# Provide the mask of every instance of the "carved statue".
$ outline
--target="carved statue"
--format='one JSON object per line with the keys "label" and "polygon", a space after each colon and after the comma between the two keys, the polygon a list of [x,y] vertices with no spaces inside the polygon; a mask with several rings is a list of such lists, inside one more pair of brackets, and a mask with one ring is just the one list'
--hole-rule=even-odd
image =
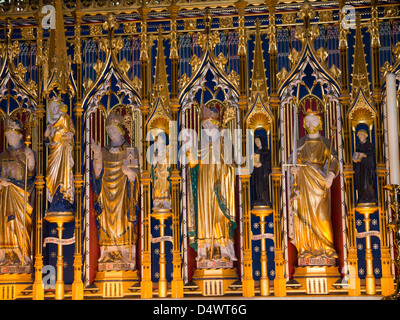
{"label": "carved statue", "polygon": [[360,142],[356,147],[356,151],[353,155],[354,168],[355,174],[355,186],[358,192],[358,203],[376,203],[375,183],[376,173],[375,149],[373,144],[369,141],[367,141],[368,134],[365,130],[361,130],[356,134],[359,138]]}
{"label": "carved statue", "polygon": [[22,142],[22,124],[17,120],[7,119],[5,133],[8,142],[8,146],[7,150],[0,154],[0,164],[1,168],[0,185],[0,265],[4,266],[31,265],[31,242],[32,216],[33,208],[30,202],[30,197],[34,189],[35,169],[35,156],[33,151]]}
{"label": "carved statue", "polygon": [[164,135],[160,134],[157,138],[155,145],[156,148],[153,160],[152,166],[153,188],[153,209],[162,209],[171,210],[171,198],[170,181],[169,179],[170,173],[168,151]]}
{"label": "carved statue", "polygon": [[47,200],[51,203],[46,214],[57,213],[70,213],[74,212],[74,196],[73,169],[74,163],[73,156],[74,136],[75,132],[74,125],[71,118],[67,113],[67,106],[59,100],[53,100],[49,105],[50,116],[44,136],[49,142],[49,149],[48,162],[46,172]]}
{"label": "carved statue", "polygon": [[254,168],[251,177],[251,181],[253,189],[253,200],[254,198],[253,206],[270,206],[269,183],[269,175],[271,171],[271,152],[267,147],[266,142],[263,136],[259,135],[254,140],[256,146],[255,155]]}
{"label": "carved statue", "polygon": [[[118,114],[112,113],[107,117],[106,130],[110,138],[110,143],[102,148],[99,143],[92,142],[91,148],[93,152],[92,171],[92,178],[93,190],[97,197],[95,200],[95,208],[97,212],[98,231],[99,243],[101,251],[99,263],[124,263],[129,265],[127,269],[134,270],[136,263],[136,245],[137,233],[135,233],[137,204],[138,199],[139,183],[137,176],[137,169],[128,167],[127,150],[130,146],[126,141],[124,137],[125,133],[122,116]],[[134,147],[135,159],[138,160],[138,152]]]}
{"label": "carved statue", "polygon": [[330,188],[334,179],[339,172],[339,163],[335,152],[331,147],[331,141],[320,135],[319,131],[322,130],[322,121],[319,115],[308,109],[303,124],[308,134],[299,140],[297,150],[293,151],[297,153],[297,163],[291,170],[297,180],[297,186],[294,191],[297,196],[292,200],[292,207],[294,214],[294,243],[298,252],[298,258],[313,258],[317,257],[328,258],[337,258],[337,254],[334,248],[331,220],[330,197]]}
{"label": "carved statue", "polygon": [[236,227],[235,218],[235,167],[223,158],[222,148],[218,148],[218,142],[221,135],[221,122],[219,118],[218,110],[214,107],[209,108],[203,107],[201,118],[202,122],[202,141],[200,149],[200,159],[197,160],[198,154],[195,153],[194,146],[188,150],[187,154],[189,162],[190,171],[191,207],[193,210],[188,219],[190,244],[197,252],[197,262],[209,260],[236,261],[233,244],[234,231]]}

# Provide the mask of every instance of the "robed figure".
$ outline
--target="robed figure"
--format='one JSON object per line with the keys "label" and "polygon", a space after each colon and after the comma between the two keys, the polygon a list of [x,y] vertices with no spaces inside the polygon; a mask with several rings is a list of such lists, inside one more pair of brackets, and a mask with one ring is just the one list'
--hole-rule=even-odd
{"label": "robed figure", "polygon": [[271,153],[267,146],[264,136],[258,135],[260,136],[256,136],[254,141],[256,146],[254,153],[254,166],[253,171],[251,177],[251,182],[253,189],[253,206],[270,206],[271,204],[270,200],[269,185],[269,176],[271,172]]}
{"label": "robed figure", "polygon": [[190,213],[188,219],[189,230],[188,232],[190,244],[197,252],[196,259],[199,263],[212,260],[237,261],[233,245],[234,231],[236,227],[235,218],[235,168],[225,157],[220,139],[221,135],[221,123],[218,108],[204,106],[201,113],[202,129],[202,141],[196,153],[194,146],[188,150],[187,154],[189,162],[190,174],[189,188],[190,198]]}
{"label": "robed figure", "polygon": [[307,135],[300,139],[297,144],[297,150],[293,151],[297,153],[297,162],[291,170],[295,177],[294,178],[295,183],[293,193],[297,195],[292,200],[292,209],[294,217],[294,243],[298,252],[298,258],[338,258],[334,247],[332,226],[331,223],[331,209],[330,188],[334,178],[339,174],[339,162],[337,158],[336,153],[331,146],[331,141],[320,135],[319,131],[322,130],[322,121],[319,115],[309,110],[304,119],[304,127],[307,131]]}
{"label": "robed figure", "polygon": [[47,199],[50,203],[49,207],[46,214],[73,214],[75,210],[73,205],[74,201],[74,193],[73,168],[74,164],[73,155],[74,138],[75,130],[72,120],[67,113],[67,107],[62,101],[54,100],[50,103],[49,110],[49,119],[44,136],[48,144],[49,149],[46,173]]}
{"label": "robed figure", "polygon": [[31,201],[31,195],[34,190],[35,170],[35,156],[33,151],[22,142],[22,124],[17,120],[6,119],[6,125],[5,134],[8,144],[8,148],[0,154],[0,168],[1,172],[0,179],[0,266],[29,266],[32,264],[31,255],[31,245],[32,215],[33,209]]}
{"label": "robed figure", "polygon": [[376,171],[375,148],[371,142],[367,140],[368,134],[365,130],[360,130],[357,134],[360,140],[359,144],[356,147],[356,151],[353,156],[354,168],[355,187],[358,192],[358,203],[376,203],[377,199],[376,198],[375,187]]}
{"label": "robed figure", "polygon": [[163,134],[159,134],[154,144],[155,148],[154,155],[152,161],[152,166],[151,170],[153,183],[153,210],[162,210],[166,211],[171,210],[171,196],[170,173],[171,169],[169,163],[169,158],[168,153],[169,149],[166,144],[166,140]]}
{"label": "robed figure", "polygon": [[[99,143],[92,141],[92,147],[93,155],[91,180],[95,196],[95,208],[97,213],[98,239],[99,239],[100,253],[99,263],[115,263],[124,265],[123,270],[134,270],[136,266],[136,245],[137,235],[135,227],[136,223],[137,205],[139,189],[137,174],[137,169],[131,168],[128,164],[128,157],[127,150],[131,147],[124,138],[125,132],[122,115],[112,112],[108,117],[106,123],[106,129],[111,142],[102,148]],[[134,148],[134,155],[136,162],[138,158],[137,148]]]}

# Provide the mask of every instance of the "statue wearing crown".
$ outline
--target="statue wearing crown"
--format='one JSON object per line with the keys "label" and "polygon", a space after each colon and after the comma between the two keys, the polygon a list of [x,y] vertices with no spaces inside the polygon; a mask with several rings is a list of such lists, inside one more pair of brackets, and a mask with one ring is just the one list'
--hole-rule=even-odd
{"label": "statue wearing crown", "polygon": [[[93,154],[92,169],[92,184],[95,195],[95,207],[97,214],[98,235],[100,248],[99,270],[104,271],[111,266],[111,270],[134,270],[136,266],[136,245],[137,234],[135,230],[136,222],[136,215],[139,192],[138,169],[131,166],[128,157],[128,150],[130,146],[125,139],[124,118],[119,114],[111,112],[106,120],[106,130],[111,142],[102,148],[99,143],[91,141]],[[137,148],[133,147],[133,160],[137,165],[138,159]]]}
{"label": "statue wearing crown", "polygon": [[231,120],[231,116],[235,114],[233,110],[223,108],[221,102],[213,100],[207,103],[201,110],[201,122],[202,126],[200,148],[194,149],[198,146],[192,146],[187,153],[190,170],[190,197],[192,212],[188,217],[190,245],[197,251],[197,268],[209,268],[211,264],[230,268],[237,259],[234,250],[234,234],[236,226],[235,217],[235,168],[232,162],[232,157],[223,146],[225,137],[224,133],[227,122]]}
{"label": "statue wearing crown", "polygon": [[0,177],[0,265],[6,273],[13,273],[8,267],[18,270],[23,269],[23,272],[27,272],[26,268],[32,268],[31,253],[31,242],[32,220],[33,205],[31,202],[31,195],[34,189],[35,171],[35,155],[33,151],[23,143],[22,139],[23,135],[23,128],[21,123],[17,120],[12,120],[7,117],[6,122],[5,134],[8,144],[8,148],[0,154],[0,168],[1,172]]}
{"label": "statue wearing crown", "polygon": [[331,141],[321,135],[319,131],[322,130],[322,121],[319,113],[308,109],[304,114],[303,126],[308,133],[297,142],[297,150],[292,151],[297,154],[291,158],[298,158],[291,169],[297,183],[293,187],[295,196],[292,200],[293,219],[294,229],[294,237],[293,242],[297,248],[298,254],[299,265],[302,265],[301,261],[310,261],[310,259],[319,260],[318,265],[323,261],[330,261],[327,265],[334,264],[337,254],[334,248],[333,234],[331,220],[330,190],[334,178],[339,174],[339,162],[335,150],[332,149]]}
{"label": "statue wearing crown", "polygon": [[44,136],[48,143],[49,149],[48,160],[46,172],[47,200],[51,203],[45,215],[60,214],[72,214],[74,211],[74,193],[73,170],[74,162],[73,158],[74,138],[75,130],[73,122],[67,112],[69,108],[63,102],[57,99],[53,99],[50,103],[48,113],[48,121],[46,130]]}

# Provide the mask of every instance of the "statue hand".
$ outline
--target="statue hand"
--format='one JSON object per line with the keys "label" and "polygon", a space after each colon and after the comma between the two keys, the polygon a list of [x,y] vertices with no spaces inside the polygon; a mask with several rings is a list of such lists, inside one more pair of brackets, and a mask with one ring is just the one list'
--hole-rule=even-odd
{"label": "statue hand", "polygon": [[128,165],[128,160],[124,160],[123,163],[122,168],[122,172],[127,176],[129,181],[134,181],[136,178],[136,172],[130,168],[128,168],[127,163]]}
{"label": "statue hand", "polygon": [[30,171],[32,171],[34,169],[35,161],[34,153],[30,148],[26,147],[24,152],[26,157],[28,166]]}
{"label": "statue hand", "polygon": [[11,184],[8,179],[4,178],[0,178],[0,186],[5,187],[10,186],[8,185],[12,185]]}
{"label": "statue hand", "polygon": [[331,172],[330,171],[325,179],[326,188],[328,189],[332,186],[333,180],[335,177],[335,175]]}
{"label": "statue hand", "polygon": [[257,168],[258,168],[262,166],[263,165],[259,162],[253,165]]}
{"label": "statue hand", "polygon": [[92,137],[91,142],[91,149],[93,152],[95,156],[100,155],[101,153],[101,146],[99,142],[96,143]]}
{"label": "statue hand", "polygon": [[296,166],[292,166],[294,167],[291,167],[291,173],[296,176],[297,175],[300,168]]}

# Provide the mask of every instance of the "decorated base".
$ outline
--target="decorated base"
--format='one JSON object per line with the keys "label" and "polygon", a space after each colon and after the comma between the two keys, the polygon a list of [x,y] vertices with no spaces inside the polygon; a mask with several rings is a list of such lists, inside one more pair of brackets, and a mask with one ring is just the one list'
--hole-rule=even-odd
{"label": "decorated base", "polygon": [[198,286],[202,292],[203,296],[222,296],[232,283],[237,280],[236,268],[213,268],[211,269],[195,269],[194,274],[192,279]]}
{"label": "decorated base", "polygon": [[307,294],[328,294],[332,286],[336,281],[341,279],[337,266],[304,266],[295,268],[294,279],[306,290]]}
{"label": "decorated base", "polygon": [[100,271],[96,273],[95,283],[100,290],[100,292],[103,298],[120,298],[124,297],[130,287],[135,283],[139,281],[138,274],[137,270],[132,270],[128,271]]}
{"label": "decorated base", "polygon": [[196,263],[198,269],[208,269],[215,268],[213,269],[224,268],[233,268],[233,261],[215,260],[205,260],[201,261],[198,261],[197,264]]}
{"label": "decorated base", "polygon": [[26,266],[19,265],[15,266],[11,265],[9,266],[0,266],[0,275],[7,274],[16,274],[31,273],[33,272],[33,268],[32,265],[24,265]]}
{"label": "decorated base", "polygon": [[299,258],[298,261],[298,265],[299,267],[304,266],[335,266],[336,264],[336,258],[320,257],[316,257],[312,258]]}
{"label": "decorated base", "polygon": [[33,284],[32,274],[28,273],[10,273],[8,274],[0,274],[0,300],[15,300],[22,291],[28,287]]}
{"label": "decorated base", "polygon": [[131,263],[123,263],[119,262],[117,263],[99,263],[98,266],[98,271],[133,271],[135,268],[135,264]]}

